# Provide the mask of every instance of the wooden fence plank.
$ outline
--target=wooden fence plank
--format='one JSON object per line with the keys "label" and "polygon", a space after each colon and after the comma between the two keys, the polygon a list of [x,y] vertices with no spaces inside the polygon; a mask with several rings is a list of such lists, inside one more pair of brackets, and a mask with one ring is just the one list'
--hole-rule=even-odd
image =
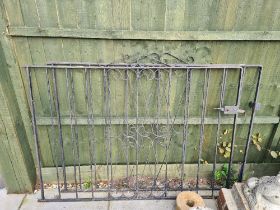
{"label": "wooden fence plank", "polygon": [[[15,58],[13,46],[9,39],[4,34],[7,25],[12,22],[6,22],[7,18],[5,14],[4,10],[17,9],[18,4],[11,1],[6,4],[7,8],[5,8],[2,1],[0,3],[1,10],[0,23],[0,30],[3,34],[0,38],[1,47],[0,49],[1,75],[0,79],[1,93],[1,107],[6,107],[7,111],[1,112],[1,118],[5,123],[7,141],[2,144],[7,146],[1,154],[1,165],[5,168],[5,164],[11,161],[12,164],[6,169],[5,178],[9,192],[32,192],[36,179],[36,172],[32,155],[32,148],[29,141],[33,140],[28,104],[23,83],[20,70]],[[22,25],[21,13],[19,12],[15,15],[19,18],[11,17],[16,25]],[[5,141],[5,138],[0,140]],[[5,155],[6,152],[10,155]],[[12,182],[18,182],[16,184]]]}
{"label": "wooden fence plank", "polygon": [[8,192],[26,192],[24,191],[32,192],[35,184],[36,178],[34,162],[33,163],[32,154],[29,145],[27,136],[16,98],[16,96],[8,73],[7,66],[3,60],[5,57],[1,48],[0,55],[1,59],[0,63],[2,67],[0,71],[1,72],[0,85],[0,99],[1,103],[0,107],[1,113],[0,118],[2,126],[1,130],[1,134],[0,143],[2,152],[0,160],[1,168],[5,171],[3,175],[7,185]]}

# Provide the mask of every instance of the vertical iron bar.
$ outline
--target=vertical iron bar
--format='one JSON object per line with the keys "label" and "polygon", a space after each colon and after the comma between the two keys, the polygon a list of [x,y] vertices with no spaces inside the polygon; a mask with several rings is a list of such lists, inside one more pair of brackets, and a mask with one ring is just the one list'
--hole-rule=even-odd
{"label": "vertical iron bar", "polygon": [[95,137],[94,136],[94,124],[93,107],[93,98],[92,93],[93,93],[92,89],[91,72],[90,70],[90,77],[89,81],[91,97],[92,110],[91,113],[92,111],[91,119],[92,125],[93,137],[92,135],[93,139],[93,143],[95,143],[91,146],[93,146],[92,152],[93,152],[94,170],[94,185],[96,189],[97,177],[97,171],[96,156],[96,152],[97,152],[96,148],[97,142]]}
{"label": "vertical iron bar", "polygon": [[[91,115],[91,121],[92,139],[93,144],[92,145],[93,148],[91,149],[93,154],[94,168],[94,184],[96,188],[97,175],[96,164],[96,153],[95,155],[96,150],[95,148],[96,144],[95,143],[96,141],[94,133],[94,125],[93,108],[93,102],[92,87],[91,72],[93,71],[90,71],[89,74],[89,82],[90,90],[89,88],[90,93]],[[92,184],[92,192],[93,190],[93,182]]]}
{"label": "vertical iron bar", "polygon": [[[106,145],[106,169],[108,184],[109,182],[109,157],[108,148],[109,150],[108,143],[108,133],[107,135],[108,129],[107,112],[107,71],[105,68],[103,71],[103,85],[104,91],[103,89],[104,95],[104,109],[105,123],[104,134]],[[110,192],[109,185],[107,186],[108,194],[108,200],[110,197]]]}
{"label": "vertical iron bar", "polygon": [[79,147],[78,135],[78,131],[77,118],[76,113],[75,96],[74,84],[73,73],[73,69],[70,73],[71,83],[71,92],[72,104],[74,120],[75,126],[74,125],[75,137],[76,151],[77,155],[78,165],[79,179],[80,189],[82,189],[81,176],[80,158]]}
{"label": "vertical iron bar", "polygon": [[154,169],[153,185],[151,191],[151,195],[157,183],[157,169],[158,159],[157,157],[158,153],[157,148],[158,142],[157,142],[160,135],[159,128],[159,121],[161,110],[161,94],[160,90],[161,84],[160,82],[161,78],[161,73],[160,69],[158,69],[156,70],[157,88],[157,107],[156,124],[156,136],[153,143],[154,143],[154,154],[155,158]]}
{"label": "vertical iron bar", "polygon": [[112,145],[111,128],[111,107],[110,109],[111,103],[111,97],[110,92],[111,94],[110,87],[110,69],[108,69],[107,78],[107,84],[108,92],[107,90],[108,96],[108,115],[109,125],[108,129],[109,139],[109,152],[110,168],[110,182],[109,184],[110,188],[110,192],[111,190],[113,181],[113,177],[112,162]]}
{"label": "vertical iron bar", "polygon": [[[221,116],[221,111],[218,111],[218,121],[216,134],[215,149],[215,154],[213,167],[212,174],[211,186],[212,190],[212,198],[214,195],[214,187],[215,173],[216,169],[217,157],[218,141],[220,136]],[[227,69],[224,69],[223,72],[221,85],[220,96],[219,106],[221,109],[224,105],[224,100],[226,87],[227,73]]]}
{"label": "vertical iron bar", "polygon": [[31,74],[31,70],[27,66],[26,69],[28,77],[29,89],[30,100],[32,119],[32,123],[34,139],[35,143],[36,155],[38,167],[39,177],[40,181],[41,199],[44,200],[45,198],[44,192],[44,188],[42,174],[42,166],[40,154],[40,148],[38,136],[37,126],[36,122],[35,109],[35,105],[33,91]]}
{"label": "vertical iron bar", "polygon": [[140,75],[139,68],[137,68],[136,77],[136,197],[138,197],[139,184],[138,181],[138,172],[139,156],[139,127],[138,123],[139,113],[139,83]]}
{"label": "vertical iron bar", "polygon": [[[170,103],[171,85],[172,73],[172,69],[169,69],[168,82],[168,88],[167,105],[167,138],[169,142],[171,140],[170,127]],[[166,141],[165,144],[165,179],[164,192],[164,196],[167,197],[168,179],[168,154],[168,145]]]}
{"label": "vertical iron bar", "polygon": [[110,93],[109,82],[108,69],[104,69],[104,92],[105,110],[105,129],[106,147],[106,160],[107,170],[108,188],[108,199],[112,198],[111,197],[112,171],[111,147],[111,141],[110,130],[109,126],[111,126],[111,122],[109,120],[110,115],[109,106],[110,100],[109,102]]}
{"label": "vertical iron bar", "polygon": [[189,69],[187,69],[186,81],[185,94],[184,114],[184,121],[183,136],[182,153],[182,157],[181,176],[181,191],[183,191],[184,169],[184,167],[186,159],[186,151],[188,140],[188,128],[189,110],[190,91],[191,81],[191,70]]}
{"label": "vertical iron bar", "polygon": [[76,161],[76,155],[74,139],[75,137],[73,123],[73,109],[72,98],[69,85],[69,71],[70,70],[66,69],[66,85],[68,101],[70,116],[70,120],[71,136],[72,150],[74,161],[73,166],[74,164],[74,176],[75,188],[75,192],[76,198],[78,198],[77,183],[77,178]]}
{"label": "vertical iron bar", "polygon": [[54,94],[56,99],[55,102],[57,114],[58,126],[59,135],[59,139],[61,150],[61,155],[63,171],[64,190],[68,191],[67,190],[67,182],[66,177],[65,160],[64,150],[63,141],[62,129],[61,120],[60,107],[58,94],[57,83],[56,73],[55,68],[52,68],[53,79],[54,89]]}
{"label": "vertical iron bar", "polygon": [[93,102],[92,89],[91,74],[91,70],[90,73],[90,89],[91,97],[92,111],[91,120],[92,124],[93,138],[94,138],[93,141],[93,146],[92,144],[93,148],[92,150],[93,154],[94,168],[94,185],[96,189],[97,178],[97,174],[96,157],[96,152],[97,152],[96,148],[97,142],[95,137],[94,136],[94,126],[93,109]]}
{"label": "vertical iron bar", "polygon": [[[226,187],[229,188],[231,184],[231,171],[233,160],[234,148],[236,136],[237,125],[238,111],[234,116],[233,130],[232,134],[231,149],[230,154],[230,158],[228,166],[228,171],[226,183]],[[239,108],[241,98],[243,82],[244,72],[244,67],[241,67],[240,69],[240,73],[239,80],[237,96],[236,101],[236,106]]]}
{"label": "vertical iron bar", "polygon": [[47,85],[48,93],[49,105],[51,117],[51,122],[52,138],[53,150],[55,155],[54,157],[54,161],[56,169],[56,176],[57,180],[58,192],[59,199],[61,199],[60,185],[60,181],[58,167],[57,153],[56,142],[54,126],[54,121],[53,104],[53,97],[51,96],[50,81],[48,74],[48,69],[46,69],[46,75]]}
{"label": "vertical iron bar", "polygon": [[129,136],[128,138],[129,133],[128,116],[128,105],[129,101],[128,94],[128,69],[126,69],[125,72],[125,117],[126,133],[126,164],[126,177],[127,185],[129,182]]}
{"label": "vertical iron bar", "polygon": [[241,182],[242,182],[243,178],[243,175],[246,164],[249,148],[249,146],[251,142],[251,138],[253,126],[254,116],[255,118],[256,106],[258,98],[259,91],[260,85],[261,76],[262,72],[262,66],[258,67],[258,77],[257,82],[254,99],[254,105],[252,106],[252,110],[249,127],[249,131],[248,132],[246,144],[245,151],[243,159],[243,162],[240,169],[239,174],[238,181]]}
{"label": "vertical iron bar", "polygon": [[202,148],[204,140],[204,130],[205,124],[204,124],[206,112],[207,102],[208,91],[210,74],[210,69],[207,69],[206,67],[205,72],[204,85],[202,106],[201,118],[200,133],[199,149],[198,160],[197,176],[196,181],[196,192],[198,192],[199,188],[199,181],[200,165],[202,153]]}
{"label": "vertical iron bar", "polygon": [[[90,164],[91,182],[91,188],[92,198],[94,198],[94,194],[93,183],[97,183],[96,182],[96,175],[95,177],[95,181],[93,182],[93,157],[94,153],[93,150],[94,134],[94,130],[93,123],[94,125],[93,118],[92,97],[91,77],[91,70],[88,75],[88,69],[85,69],[85,74],[84,72],[85,78],[85,85],[86,91],[85,98],[87,106],[88,120],[87,118],[88,124],[88,134],[89,146]],[[96,167],[95,169],[95,174],[96,172]]]}

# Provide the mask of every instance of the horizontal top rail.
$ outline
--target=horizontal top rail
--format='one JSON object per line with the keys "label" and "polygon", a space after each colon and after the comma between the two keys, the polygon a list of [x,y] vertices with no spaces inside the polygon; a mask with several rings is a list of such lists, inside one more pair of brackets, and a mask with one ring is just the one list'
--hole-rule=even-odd
{"label": "horizontal top rail", "polygon": [[134,65],[141,66],[181,66],[198,67],[217,66],[223,67],[224,66],[232,66],[234,69],[236,65],[237,65],[240,67],[261,67],[263,66],[259,64],[190,64],[186,63],[176,64],[158,63],[157,64],[151,63],[116,63],[118,64],[110,63],[108,64],[104,63],[100,63],[82,62],[59,62],[51,61],[53,62],[48,62],[47,65],[56,65],[54,66],[61,65],[68,65],[73,66],[80,65],[99,66],[136,66]]}
{"label": "horizontal top rail", "polygon": [[166,64],[168,65],[157,64],[109,64],[79,63],[72,65],[74,63],[69,63],[65,62],[67,63],[54,63],[47,65],[27,65],[23,67],[28,68],[37,68],[58,69],[101,69],[108,68],[113,69],[111,68],[118,69],[140,69],[138,68],[145,69],[155,69],[159,68],[164,69],[206,69],[204,68],[211,69],[236,69],[256,67],[262,68],[262,65],[256,65],[234,64],[207,64],[209,65],[201,64]]}

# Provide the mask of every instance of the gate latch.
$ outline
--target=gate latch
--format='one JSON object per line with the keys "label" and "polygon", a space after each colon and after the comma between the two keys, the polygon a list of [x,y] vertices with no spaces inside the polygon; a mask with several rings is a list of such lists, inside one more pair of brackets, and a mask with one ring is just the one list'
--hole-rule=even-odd
{"label": "gate latch", "polygon": [[243,113],[241,114],[245,113],[245,110],[239,109],[239,107],[237,106],[226,106],[218,108],[213,108],[219,110],[223,112],[225,113],[223,114],[232,114]]}

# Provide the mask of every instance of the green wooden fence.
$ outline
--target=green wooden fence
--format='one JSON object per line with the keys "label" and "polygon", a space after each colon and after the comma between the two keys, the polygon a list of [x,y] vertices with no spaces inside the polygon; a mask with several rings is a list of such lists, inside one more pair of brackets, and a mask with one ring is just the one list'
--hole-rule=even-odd
{"label": "green wooden fence", "polygon": [[[280,1],[276,0],[137,0],[92,0],[27,0],[23,1],[15,0],[0,0],[1,16],[0,22],[1,34],[1,46],[0,57],[1,61],[0,94],[0,144],[1,154],[0,163],[5,172],[6,181],[10,192],[31,191],[34,184],[35,171],[34,162],[35,152],[27,94],[27,82],[25,70],[21,67],[27,64],[44,64],[50,61],[89,62],[115,63],[131,61],[154,52],[160,54],[167,52],[191,63],[231,63],[262,64],[264,68],[259,99],[261,106],[261,110],[257,112],[256,124],[253,132],[260,132],[263,137],[262,147],[266,148],[259,152],[254,146],[250,149],[249,162],[256,163],[276,163],[271,167],[279,167],[279,158],[275,160],[270,157],[267,150],[279,150],[280,129],[277,129],[279,122],[280,92],[280,64],[278,59],[280,51]],[[36,93],[41,102],[36,104],[37,110],[42,117],[48,117],[47,103],[44,75],[36,74]],[[43,166],[52,168],[53,164],[49,147],[49,125],[42,119],[39,132],[43,146]],[[207,148],[214,145],[210,125],[205,144],[205,159],[212,161],[212,154],[207,152]],[[255,80],[250,80],[245,88],[243,107],[250,108],[244,103],[254,96],[251,90]],[[217,107],[216,95],[212,95],[209,108]],[[239,138],[243,139],[247,128],[240,126]],[[79,109],[82,113],[85,106],[83,100],[77,100]],[[196,161],[196,155],[190,155],[187,162],[192,163]],[[213,90],[219,87],[214,79],[210,85]],[[232,75],[233,79],[230,87],[234,89],[235,80],[238,75]],[[102,103],[95,112],[102,113]],[[199,83],[201,77],[197,76],[193,82]],[[117,111],[119,102],[115,100],[115,108]],[[115,85],[122,88],[123,84],[116,82]],[[214,115],[214,111],[209,109],[209,115]],[[194,106],[198,106],[197,101],[193,100]],[[81,75],[74,76],[82,80]],[[100,139],[102,139],[102,130],[100,130]],[[167,62],[178,62],[172,59]],[[81,125],[81,136],[84,129]],[[67,164],[71,165],[71,158]]]}

